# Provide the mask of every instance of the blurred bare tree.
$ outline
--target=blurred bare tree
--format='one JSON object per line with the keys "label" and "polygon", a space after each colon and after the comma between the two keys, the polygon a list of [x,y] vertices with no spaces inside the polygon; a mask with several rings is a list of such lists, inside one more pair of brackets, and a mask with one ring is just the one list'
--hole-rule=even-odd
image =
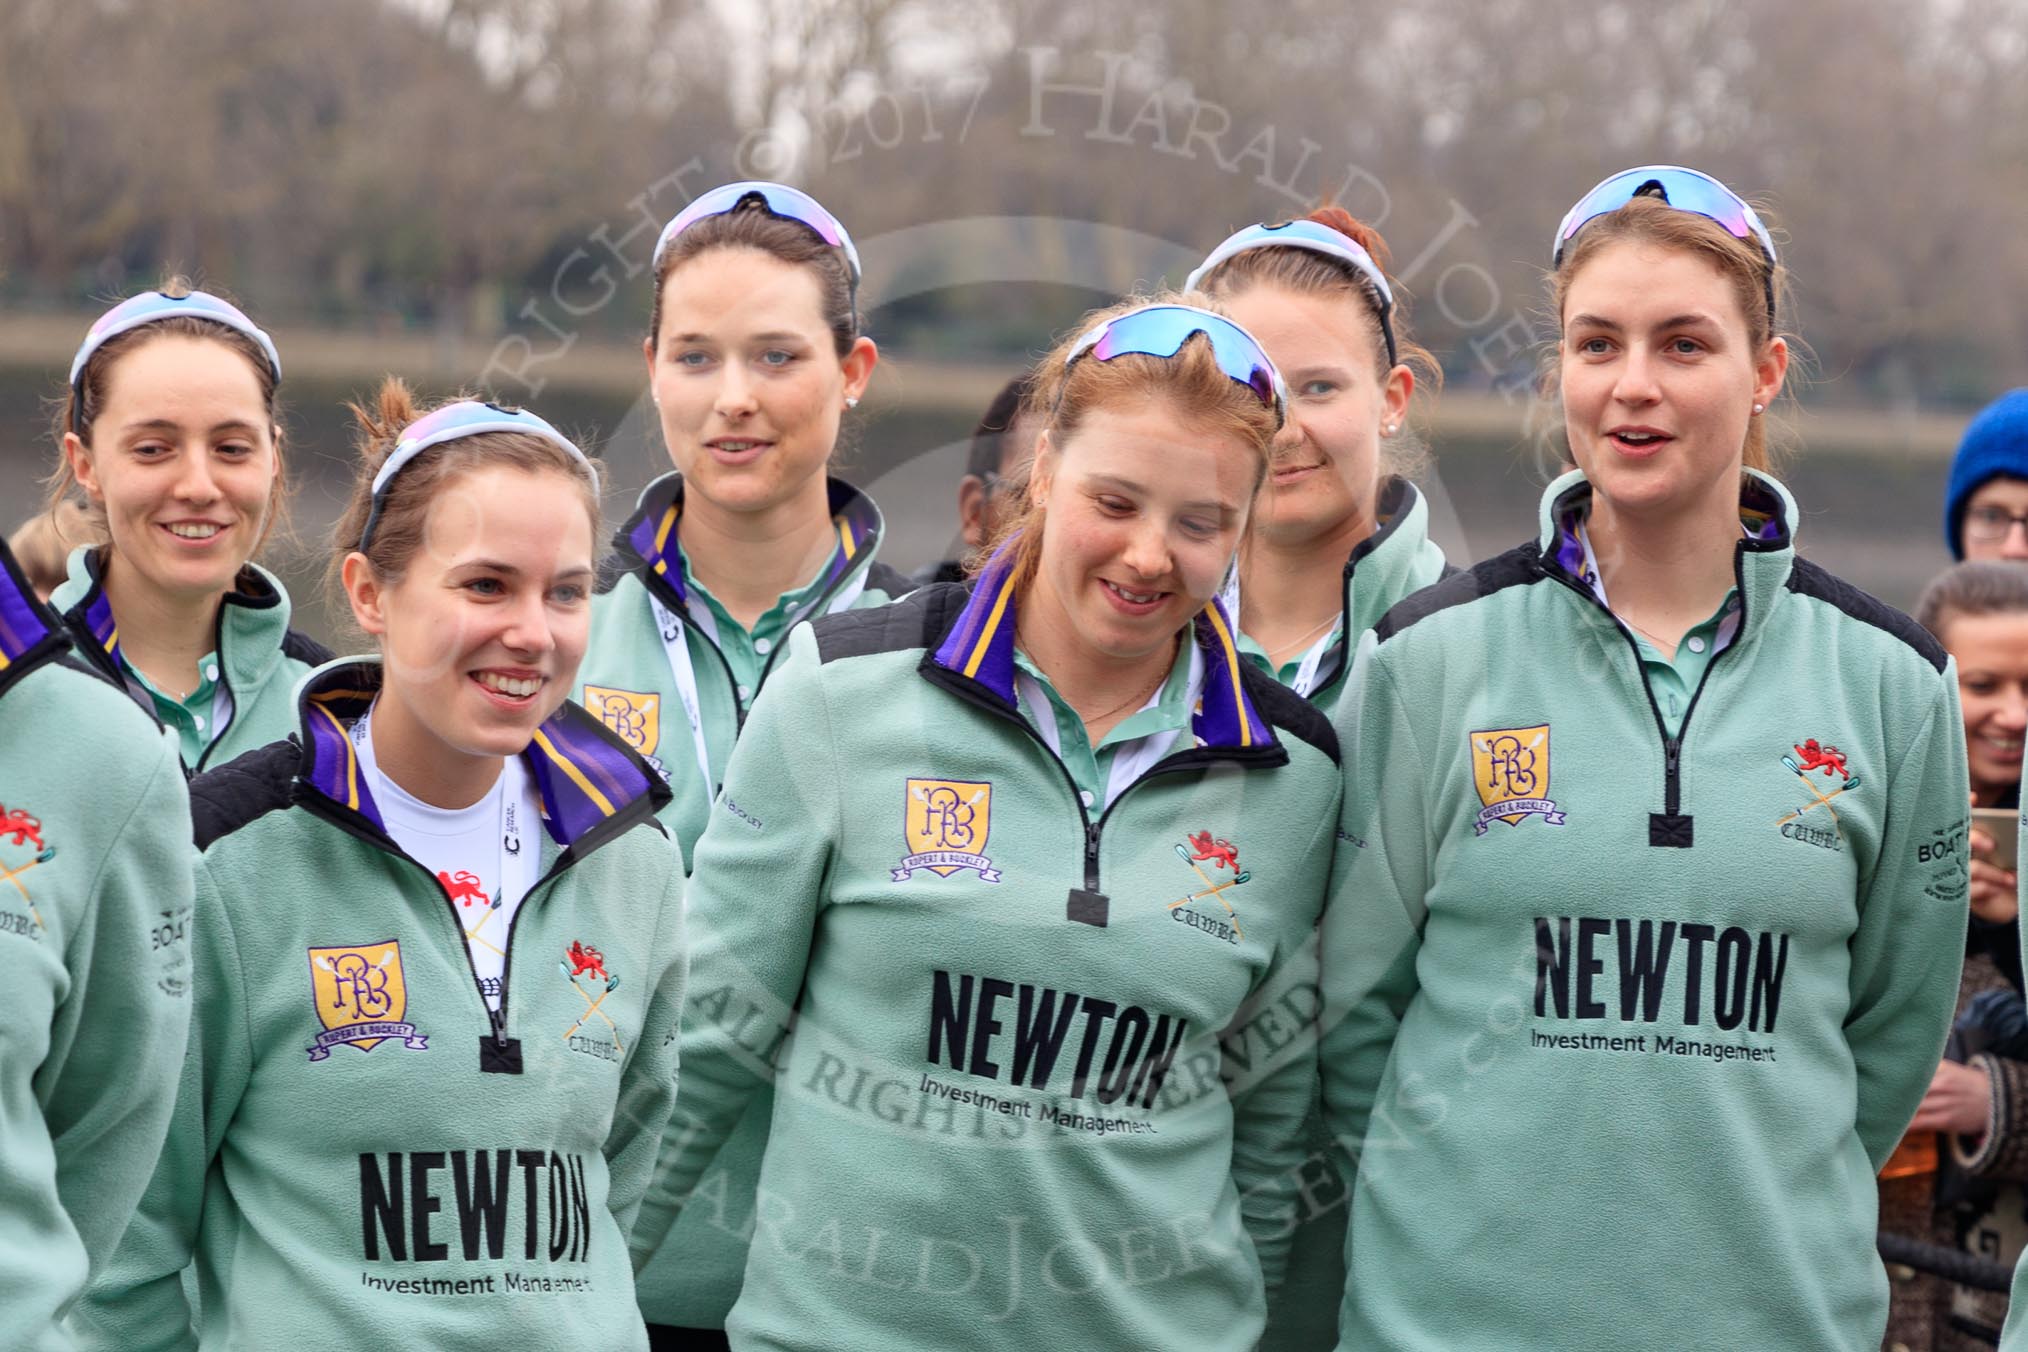
{"label": "blurred bare tree", "polygon": [[[1379,220],[1418,304],[1418,327],[1465,384],[1511,374],[1557,215],[1597,177],[1640,160],[1690,161],[1771,204],[1788,233],[1802,324],[1827,388],[1857,398],[1965,402],[2021,380],[2028,352],[2028,235],[2015,227],[2028,199],[2028,0],[1924,0],[1894,7],[1835,0],[1686,0],[1663,8],[1624,0],[1307,0],[1247,9],[1210,3],[1152,9],[1125,0],[542,0],[0,0],[0,265],[11,293],[63,300],[122,287],[174,262],[282,311],[356,325],[387,313],[480,332],[512,319],[580,240],[682,164],[698,162],[696,179],[785,175],[810,184],[862,235],[968,218],[1045,218],[1125,227],[1086,245],[997,225],[1006,248],[1115,250],[1090,271],[1135,280],[1132,237],[1203,247],[1245,221],[1291,215],[1323,195]],[[913,322],[953,346],[1033,345],[1002,292],[911,300]],[[1036,272],[1085,276],[1066,259],[1040,258]]]}

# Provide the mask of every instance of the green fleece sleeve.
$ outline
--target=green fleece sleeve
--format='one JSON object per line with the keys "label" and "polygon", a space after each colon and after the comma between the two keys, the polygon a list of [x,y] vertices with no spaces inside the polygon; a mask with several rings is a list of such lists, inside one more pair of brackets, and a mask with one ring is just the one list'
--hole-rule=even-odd
{"label": "green fleece sleeve", "polygon": [[1369,633],[1363,640],[1336,717],[1348,779],[1341,810],[1332,881],[1321,926],[1322,1088],[1326,1120],[1340,1150],[1340,1166],[1350,1189],[1368,1151],[1399,1137],[1399,1123],[1376,1128],[1372,1119],[1387,1113],[1377,1099],[1394,1038],[1418,985],[1416,971],[1431,873],[1428,816],[1425,794],[1428,772],[1403,700]]}
{"label": "green fleece sleeve", "polygon": [[[1286,1026],[1289,1008],[1315,1008],[1308,996],[1317,989],[1317,953],[1314,932],[1276,965],[1235,1022],[1250,1031],[1243,1044],[1263,1049],[1280,1046],[1267,1065],[1241,1070],[1229,1054],[1235,1040],[1228,1034],[1224,1076],[1231,1089],[1234,1115],[1232,1173],[1241,1203],[1242,1220],[1253,1243],[1270,1300],[1282,1285],[1297,1219],[1297,1199],[1308,1142],[1304,1129],[1316,1084],[1318,1065],[1314,1026]],[[1322,833],[1307,849],[1329,848],[1330,835]],[[1327,833],[1335,822],[1328,818],[1322,825]]]}
{"label": "green fleece sleeve", "polygon": [[[686,971],[685,888],[680,849],[669,839],[642,826],[665,849],[667,882],[658,904],[656,986],[646,1006],[641,1031],[623,1070],[613,1127],[605,1146],[609,1173],[608,1206],[623,1234],[632,1234],[636,1217],[653,1178],[656,1156],[677,1095],[680,1017]],[[653,1250],[639,1250],[630,1242],[636,1272]]]}
{"label": "green fleece sleeve", "polygon": [[1885,785],[1889,816],[1870,875],[1860,878],[1858,926],[1850,942],[1850,1008],[1844,1025],[1857,1076],[1856,1130],[1877,1172],[1908,1126],[1934,1074],[1955,1007],[1968,918],[1968,773],[1954,662],[1947,666],[1928,718]]}
{"label": "green fleece sleeve", "polygon": [[636,1255],[653,1253],[755,1092],[768,1082],[802,986],[819,909],[826,894],[833,847],[841,832],[840,778],[813,632],[803,625],[791,634],[789,656],[757,698],[694,856],[689,889],[691,959],[679,1042],[683,1084],[634,1238]]}
{"label": "green fleece sleeve", "polygon": [[139,1209],[101,1277],[90,1286],[72,1321],[82,1347],[133,1352],[181,1352],[198,1346],[181,1274],[191,1262],[203,1212],[207,1176],[251,1074],[251,1038],[247,1022],[248,996],[230,913],[201,857],[196,861],[193,927],[194,999],[189,1043],[168,1135]]}
{"label": "green fleece sleeve", "polygon": [[43,1115],[54,1150],[57,1191],[96,1272],[109,1259],[146,1187],[172,1111],[190,1020],[192,865],[190,813],[180,762],[170,741],[163,739],[156,763],[106,851],[65,954],[71,988],[52,1025],[50,1050],[36,1079]]}

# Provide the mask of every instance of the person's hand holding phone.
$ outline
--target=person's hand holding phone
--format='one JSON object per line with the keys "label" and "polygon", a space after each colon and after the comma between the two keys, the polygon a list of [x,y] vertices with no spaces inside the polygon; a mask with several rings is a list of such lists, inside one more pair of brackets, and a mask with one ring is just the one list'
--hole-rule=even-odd
{"label": "person's hand holding phone", "polygon": [[1970,869],[1970,909],[1975,916],[1990,923],[2002,924],[2015,919],[2019,908],[2018,882],[2013,848],[2019,821],[2010,810],[1973,808],[1973,824],[1969,833]]}

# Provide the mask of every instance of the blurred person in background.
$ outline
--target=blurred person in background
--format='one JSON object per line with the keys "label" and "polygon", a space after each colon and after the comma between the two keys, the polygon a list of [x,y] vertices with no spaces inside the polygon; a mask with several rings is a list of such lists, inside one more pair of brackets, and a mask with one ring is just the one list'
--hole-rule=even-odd
{"label": "blurred person in background", "polygon": [[1338,206],[1324,205],[1297,221],[1247,227],[1222,242],[1191,274],[1185,286],[1215,297],[1263,342],[1289,382],[1292,415],[1277,444],[1276,464],[1242,554],[1238,583],[1239,615],[1248,659],[1327,711],[1334,705],[1357,639],[1397,601],[1445,575],[1445,557],[1428,535],[1429,506],[1409,477],[1424,459],[1406,420],[1419,379],[1433,386],[1441,379],[1433,357],[1408,337],[1406,307],[1384,274],[1388,248],[1378,232]]}
{"label": "blurred person in background", "polygon": [[6,543],[37,597],[45,602],[66,578],[67,550],[90,539],[90,519],[84,507],[73,498],[66,497],[47,510],[39,512],[22,523]]}
{"label": "blurred person in background", "polygon": [[1363,641],[1335,716],[1348,773],[1338,882],[1323,922],[1324,1100],[1353,1185],[1340,1347],[1421,1352],[1614,1352],[1628,1348],[1753,1348],[1845,1352],[1877,1344],[1888,1317],[1888,1279],[1876,1250],[1876,1174],[1918,1108],[1948,1028],[1963,953],[1967,880],[1962,852],[1931,848],[1966,831],[1965,750],[1954,672],[1946,652],[1914,622],[1796,554],[1797,503],[1769,472],[1763,413],[1783,388],[1790,353],[1778,326],[1784,274],[1759,213],[1714,178],[1677,166],[1641,166],[1599,182],[1566,213],[1552,242],[1551,311],[1558,323],[1551,380],[1576,468],[1544,491],[1536,539],[1399,603]]}
{"label": "blurred person in background", "polygon": [[1950,468],[1945,501],[1945,538],[1954,559],[2028,561],[2028,388],[2012,390],[1982,409],[1967,426]]}
{"label": "blurred person in background", "polygon": [[67,577],[51,596],[82,654],[178,737],[183,763],[194,773],[286,736],[297,726],[292,693],[296,680],[331,654],[290,625],[291,603],[279,579],[253,561],[283,512],[288,488],[278,407],[281,364],[273,343],[239,308],[177,279],[115,305],[92,326],[75,357],[57,431],[62,457],[48,499],[52,514],[75,492],[81,494],[91,530],[69,556]]}
{"label": "blurred person in background", "polygon": [[[660,817],[689,860],[751,707],[800,623],[820,615],[883,604],[913,588],[907,578],[877,560],[885,525],[873,500],[828,472],[845,413],[859,402],[878,364],[877,346],[861,329],[858,253],[845,229],[815,198],[779,184],[740,181],[705,192],[667,224],[654,252],[654,299],[643,355],[672,471],[648,485],[614,542],[626,573],[594,602],[590,642],[580,673],[583,704],[663,774],[673,795]],[[640,1276],[639,1299],[657,1346],[723,1346],[722,1324],[740,1290],[770,1109],[763,1093],[703,1184],[721,1195],[719,1208],[691,1207]]]}
{"label": "blurred person in background", "polygon": [[[1882,1228],[1958,1247],[1979,1258],[2012,1267],[2028,1241],[2028,1023],[2023,1011],[2015,858],[2001,854],[1991,833],[1976,824],[1970,833],[1971,914],[1956,1022],[1946,1052],[1909,1132],[1942,1167],[1882,1178]],[[2003,561],[1961,563],[1938,576],[1925,591],[1914,613],[1956,661],[1973,807],[2018,812],[2024,736],[2028,736],[2028,569]],[[1994,1346],[2007,1313],[2008,1297],[1906,1269],[1897,1275],[1889,1341],[1913,1352],[1958,1352]]]}
{"label": "blurred person in background", "polygon": [[914,576],[918,583],[963,582],[983,560],[986,545],[999,536],[1009,512],[1017,510],[1022,486],[1044,419],[1023,409],[1032,378],[1025,373],[1004,384],[978,422],[970,440],[966,473],[960,480],[957,498],[961,554],[928,564]]}
{"label": "blurred person in background", "polygon": [[[1289,384],[1290,416],[1276,444],[1276,459],[1241,553],[1237,588],[1242,653],[1261,670],[1328,712],[1342,692],[1348,659],[1360,636],[1399,600],[1445,575],[1444,555],[1428,535],[1428,504],[1408,477],[1423,459],[1407,420],[1420,373],[1433,388],[1440,370],[1428,352],[1409,338],[1405,304],[1384,271],[1388,248],[1378,232],[1340,207],[1323,204],[1300,221],[1246,227],[1218,245],[1185,284],[1212,296],[1263,344]],[[1265,1352],[1332,1348],[1344,1278],[1345,1199],[1328,1130],[1318,1106],[1312,1112],[1301,1221],[1282,1288],[1270,1307]]]}

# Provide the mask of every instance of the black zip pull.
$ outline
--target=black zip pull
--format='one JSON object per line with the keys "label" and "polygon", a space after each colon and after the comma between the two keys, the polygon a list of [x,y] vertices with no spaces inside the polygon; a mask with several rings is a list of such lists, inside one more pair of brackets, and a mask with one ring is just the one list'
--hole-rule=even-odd
{"label": "black zip pull", "polygon": [[1067,918],[1075,922],[1104,928],[1108,924],[1109,898],[1098,890],[1100,885],[1099,864],[1100,832],[1097,825],[1087,822],[1085,829],[1084,887],[1070,889],[1067,904]]}
{"label": "black zip pull", "polygon": [[1679,737],[1671,736],[1664,740],[1665,760],[1665,812],[1650,814],[1650,846],[1661,848],[1691,848],[1694,843],[1694,818],[1680,812],[1680,776],[1681,742]]}
{"label": "black zip pull", "polygon": [[492,1028],[492,1038],[482,1037],[480,1041],[480,1069],[482,1073],[494,1073],[518,1075],[523,1072],[522,1048],[520,1040],[507,1037],[504,1011],[489,1007],[489,1017]]}

